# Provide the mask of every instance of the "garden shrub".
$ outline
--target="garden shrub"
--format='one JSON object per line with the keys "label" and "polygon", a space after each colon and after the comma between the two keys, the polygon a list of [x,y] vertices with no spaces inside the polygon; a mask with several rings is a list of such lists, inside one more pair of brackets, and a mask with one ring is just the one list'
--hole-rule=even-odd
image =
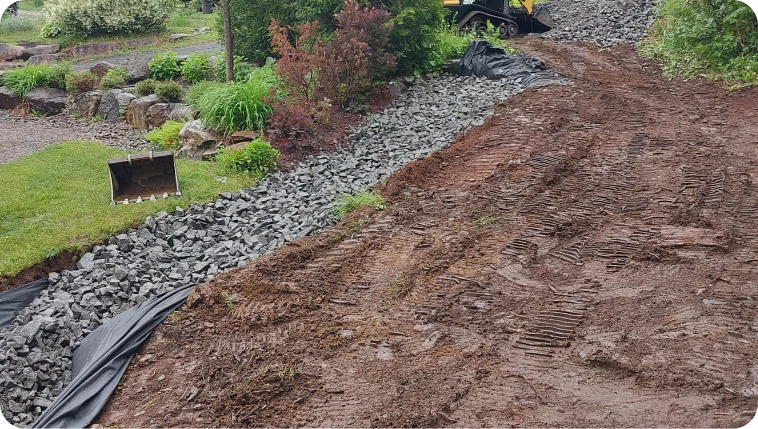
{"label": "garden shrub", "polygon": [[181,100],[184,94],[184,89],[179,83],[172,81],[168,81],[166,82],[161,82],[156,84],[154,90],[156,95],[158,95],[162,99],[166,101],[173,102],[177,102]]}
{"label": "garden shrub", "polygon": [[[230,13],[235,52],[254,61],[263,62],[267,56],[272,55],[271,40],[267,29],[271,18],[275,19],[286,25],[294,25],[298,23],[299,2],[288,0],[235,0],[230,3]],[[215,27],[219,34],[223,36],[223,22],[220,16]]]}
{"label": "garden shrub", "polygon": [[70,93],[75,96],[85,92],[91,91],[98,87],[98,82],[99,78],[94,74],[88,70],[82,70],[84,71],[72,72],[67,75],[65,81],[66,90]]}
{"label": "garden shrub", "polygon": [[272,112],[268,118],[267,123],[267,132],[270,137],[278,141],[284,141],[296,138],[305,134],[313,134],[317,128],[314,120],[306,105],[293,98],[286,98],[275,102],[272,104]]}
{"label": "garden shrub", "polygon": [[8,34],[32,30],[35,28],[35,23],[28,18],[5,14],[0,21],[0,34]]}
{"label": "garden shrub", "polygon": [[163,29],[168,18],[175,5],[175,0],[48,0],[45,5],[45,9],[48,15],[48,19],[43,32],[45,36],[71,35],[81,37],[88,37],[104,35],[116,35],[141,33],[155,31]]}
{"label": "garden shrub", "polygon": [[386,207],[386,202],[382,196],[370,190],[362,191],[355,194],[342,193],[337,198],[334,210],[336,219],[342,219],[347,215],[363,207],[372,207],[378,210],[384,210]]}
{"label": "garden shrub", "polygon": [[170,80],[180,75],[181,72],[178,59],[178,55],[175,51],[160,52],[149,62],[148,67],[152,77],[158,80]]}
{"label": "garden shrub", "polygon": [[117,89],[123,88],[126,84],[128,77],[128,72],[122,67],[115,67],[115,68],[108,70],[102,78],[100,82],[100,89],[104,90]]}
{"label": "garden shrub", "polygon": [[375,78],[380,77],[392,69],[394,65],[394,56],[386,50],[389,40],[389,29],[386,24],[390,17],[386,11],[375,8],[363,8],[357,1],[347,0],[342,11],[335,16],[339,27],[330,40],[319,39],[320,24],[316,21],[298,26],[298,39],[293,46],[288,37],[288,29],[273,20],[269,30],[272,36],[272,45],[281,58],[277,65],[277,73],[286,78],[293,92],[304,101],[313,102],[327,98],[344,107],[357,95],[364,93],[371,88]]}
{"label": "garden shrub", "polygon": [[204,54],[190,54],[180,68],[182,78],[191,83],[196,83],[208,79],[211,71],[209,60]]}
{"label": "garden shrub", "polygon": [[259,138],[258,138],[242,148],[223,148],[219,150],[216,159],[222,171],[227,174],[237,175],[242,174],[249,175],[258,179],[262,178],[269,172],[276,168],[279,157],[279,151],[273,148],[271,144]]}
{"label": "garden shrub", "polygon": [[262,67],[251,71],[245,81],[227,83],[205,82],[192,87],[187,98],[187,103],[192,106],[204,123],[227,135],[239,130],[262,130],[265,124],[265,119],[271,112],[270,104],[282,95],[278,88],[278,82],[272,67]]}
{"label": "garden shrub", "polygon": [[66,63],[60,63],[52,65],[27,65],[21,68],[10,70],[6,72],[2,77],[2,84],[7,87],[15,94],[19,96],[23,96],[34,88],[48,86],[48,87],[65,88],[65,78],[70,69],[70,65]]}
{"label": "garden shrub", "polygon": [[135,86],[135,91],[137,95],[141,96],[145,96],[150,95],[155,93],[156,86],[159,82],[155,80],[150,78],[137,82]]}
{"label": "garden shrub", "polygon": [[156,150],[174,150],[179,149],[180,145],[179,134],[184,124],[180,122],[172,121],[166,121],[162,126],[146,134],[145,138],[150,141]]}
{"label": "garden shrub", "polygon": [[659,5],[656,22],[650,30],[649,37],[643,45],[642,54],[663,61],[663,72],[669,76],[678,75],[684,77],[690,77],[705,73],[716,79],[721,79],[742,85],[758,84],[758,27],[756,16],[748,5],[736,0],[669,0]]}
{"label": "garden shrub", "polygon": [[423,73],[435,68],[436,64],[431,63],[434,59],[434,53],[438,48],[438,42],[437,36],[439,28],[444,24],[447,11],[440,0],[391,0],[390,11],[393,17],[390,24],[392,29],[389,45],[391,51],[397,58],[397,70],[401,74]]}

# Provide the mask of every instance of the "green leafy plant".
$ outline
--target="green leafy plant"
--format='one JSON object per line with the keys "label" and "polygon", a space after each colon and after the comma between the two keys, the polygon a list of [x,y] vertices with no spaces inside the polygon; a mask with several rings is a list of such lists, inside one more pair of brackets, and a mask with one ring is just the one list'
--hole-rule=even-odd
{"label": "green leafy plant", "polygon": [[[251,68],[245,61],[243,57],[235,55],[233,59],[233,70],[234,80],[238,82],[246,80],[251,70]],[[219,81],[224,82],[226,81],[226,63],[224,59],[219,59],[214,63],[213,70],[216,77]]]}
{"label": "green leafy plant", "polygon": [[669,0],[659,5],[657,12],[657,21],[652,27],[641,51],[643,55],[660,60],[663,64],[663,72],[669,76],[693,77],[699,75],[705,75],[712,79],[723,80],[736,87],[758,84],[758,28],[755,15],[748,5],[736,0],[715,1],[709,0]]}
{"label": "green leafy plant", "polygon": [[160,82],[156,84],[154,90],[156,95],[157,95],[165,101],[174,102],[180,101],[184,94],[184,89],[179,83],[172,81],[166,82]]}
{"label": "green leafy plant", "polygon": [[15,94],[19,96],[23,96],[33,89],[39,87],[49,86],[50,87],[65,88],[65,78],[70,68],[68,64],[63,63],[52,65],[27,65],[21,68],[8,71],[2,76],[2,84],[7,87]]}
{"label": "green leafy plant", "polygon": [[498,222],[498,218],[494,216],[484,216],[479,218],[478,218],[473,221],[474,224],[481,227],[488,227],[493,225],[497,223]]}
{"label": "green leafy plant", "polygon": [[259,179],[263,177],[269,172],[275,169],[277,165],[279,157],[279,151],[275,149],[267,142],[259,138],[242,148],[223,148],[219,150],[216,159],[222,171],[227,174],[238,175],[249,175],[255,178]]}
{"label": "green leafy plant", "polygon": [[426,71],[438,42],[436,38],[438,29],[442,26],[447,12],[439,0],[393,0],[390,8],[393,18],[391,22],[390,49],[397,58],[397,66],[399,72],[405,75]]}
{"label": "green leafy plant", "polygon": [[115,67],[115,68],[108,70],[102,78],[100,82],[100,89],[105,90],[116,89],[123,88],[126,84],[128,77],[128,72],[122,67]]}
{"label": "green leafy plant", "polygon": [[150,141],[155,148],[161,150],[174,150],[180,148],[179,134],[184,124],[176,121],[166,121],[162,126],[146,134],[145,138]]}
{"label": "green leafy plant", "polygon": [[236,131],[252,129],[257,130],[263,130],[266,118],[272,111],[270,104],[280,96],[271,94],[282,94],[277,90],[279,83],[271,68],[262,67],[251,72],[246,80],[242,82],[222,83],[202,83],[193,87],[190,91],[187,101],[198,114],[205,124],[227,135]]}
{"label": "green leafy plant", "polygon": [[386,202],[382,196],[370,190],[366,190],[354,194],[342,193],[337,198],[334,210],[336,219],[342,219],[347,215],[362,207],[372,207],[378,210],[384,210],[386,207]]}
{"label": "green leafy plant", "polygon": [[159,53],[147,64],[152,77],[159,80],[170,80],[180,75],[181,71],[178,59],[178,54],[173,51],[169,51],[165,52]]}
{"label": "green leafy plant", "polygon": [[45,5],[45,10],[48,17],[44,30],[45,36],[70,35],[85,38],[94,36],[136,34],[155,31],[163,29],[168,18],[175,5],[174,0],[81,0],[77,1],[63,0],[48,0]]}
{"label": "green leafy plant", "polygon": [[156,86],[159,82],[155,80],[149,78],[138,82],[135,86],[135,91],[137,95],[141,96],[145,96],[150,95],[155,93]]}
{"label": "green leafy plant", "polygon": [[181,67],[181,74],[182,78],[191,83],[196,83],[207,79],[210,74],[211,70],[210,64],[208,58],[202,54],[190,54]]}
{"label": "green leafy plant", "polygon": [[82,93],[94,90],[98,85],[98,77],[88,70],[84,70],[82,71],[72,72],[67,75],[65,81],[66,90],[70,93],[75,96]]}

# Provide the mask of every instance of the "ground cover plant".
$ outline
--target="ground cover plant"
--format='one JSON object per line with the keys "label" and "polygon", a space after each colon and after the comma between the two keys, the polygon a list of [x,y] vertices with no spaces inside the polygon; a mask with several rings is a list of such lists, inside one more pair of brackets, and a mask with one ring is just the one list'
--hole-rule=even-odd
{"label": "ground cover plant", "polygon": [[110,184],[106,162],[108,158],[125,156],[126,152],[93,142],[68,142],[50,146],[32,155],[0,165],[0,183],[4,184],[3,204],[0,204],[0,277],[13,275],[48,258],[67,251],[78,252],[144,221],[146,216],[162,211],[172,211],[177,206],[186,207],[194,201],[205,202],[214,200],[219,192],[235,192],[253,183],[249,176],[230,177],[223,183],[217,180],[218,170],[215,163],[178,159],[177,165],[182,197],[137,204],[110,206]]}
{"label": "ground cover plant", "polygon": [[184,123],[168,120],[160,127],[146,134],[145,138],[152,143],[153,147],[157,150],[175,150],[180,148],[179,134],[184,124]]}
{"label": "ground cover plant", "polygon": [[338,219],[342,219],[347,215],[363,207],[372,207],[377,210],[384,210],[386,207],[386,202],[382,196],[371,190],[365,190],[355,194],[343,193],[338,196],[335,205],[335,217]]}
{"label": "ground cover plant", "polygon": [[137,95],[142,96],[146,96],[155,93],[156,86],[159,82],[153,79],[149,78],[144,80],[137,82],[135,86],[135,91]]}
{"label": "ground cover plant", "polygon": [[177,102],[181,100],[183,96],[185,91],[183,87],[179,83],[172,81],[168,81],[166,82],[160,82],[156,84],[154,88],[155,94],[159,96],[163,100],[171,102]]}
{"label": "ground cover plant", "polygon": [[115,67],[114,69],[108,70],[102,78],[100,82],[100,89],[104,90],[117,89],[124,87],[128,79],[128,72],[122,67]]}
{"label": "ground cover plant", "polygon": [[5,72],[1,79],[3,85],[7,87],[15,94],[19,96],[23,96],[34,88],[48,86],[60,88],[65,88],[65,82],[66,76],[70,68],[68,64],[62,63],[52,65],[27,65],[23,67]]}
{"label": "ground cover plant", "polygon": [[70,93],[75,96],[82,93],[94,90],[98,87],[99,78],[94,74],[88,70],[78,71],[72,72],[66,75],[65,82],[66,90]]}
{"label": "ground cover plant", "polygon": [[748,5],[736,0],[717,1],[709,0],[667,0],[659,6],[657,13],[658,19],[651,29],[650,34],[641,51],[645,55],[662,61],[664,73],[670,76],[691,77],[704,74],[714,79],[724,80],[736,86],[753,85],[758,84],[758,25],[755,15]]}
{"label": "ground cover plant", "polygon": [[260,179],[276,168],[279,157],[279,151],[273,148],[271,144],[259,138],[240,148],[232,147],[221,148],[218,152],[216,160],[219,166],[220,170],[226,174],[237,175],[245,175]]}

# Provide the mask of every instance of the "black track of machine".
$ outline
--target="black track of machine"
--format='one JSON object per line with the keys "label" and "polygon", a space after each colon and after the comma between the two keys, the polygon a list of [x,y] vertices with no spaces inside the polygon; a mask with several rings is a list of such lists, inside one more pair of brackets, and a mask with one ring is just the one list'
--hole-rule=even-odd
{"label": "black track of machine", "polygon": [[451,11],[459,29],[481,32],[486,31],[488,22],[498,29],[500,38],[514,37],[520,33],[538,33],[545,32],[553,28],[554,24],[546,5],[534,6],[533,0],[519,0],[523,7],[512,7],[507,0],[442,0],[445,7]]}

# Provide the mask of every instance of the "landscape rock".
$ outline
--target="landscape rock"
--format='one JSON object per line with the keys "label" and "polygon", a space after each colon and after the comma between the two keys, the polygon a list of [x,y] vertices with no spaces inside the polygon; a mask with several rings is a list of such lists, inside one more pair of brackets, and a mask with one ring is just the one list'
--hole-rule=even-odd
{"label": "landscape rock", "polygon": [[103,91],[98,90],[82,93],[75,97],[72,103],[68,108],[68,113],[73,114],[80,117],[87,118],[93,117],[97,114],[103,94]]}
{"label": "landscape rock", "polygon": [[32,65],[48,64],[52,64],[63,61],[68,59],[68,55],[64,53],[56,53],[54,54],[50,54],[36,55],[31,57],[27,60],[27,64]]}
{"label": "landscape rock", "polygon": [[28,59],[34,56],[52,54],[58,53],[60,50],[60,46],[57,44],[50,44],[46,45],[38,45],[24,49],[21,56],[24,59]]}
{"label": "landscape rock", "polygon": [[654,4],[653,0],[606,0],[599,2],[592,0],[553,0],[547,3],[550,13],[556,24],[552,30],[540,36],[558,41],[583,41],[593,43],[602,47],[624,44],[637,44],[647,35],[648,30],[655,20]]}
{"label": "landscape rock", "polygon": [[147,114],[149,108],[160,101],[160,98],[154,94],[138,98],[137,98],[129,105],[126,117],[127,123],[138,129],[149,129]]}
{"label": "landscape rock", "polygon": [[15,60],[21,57],[24,51],[24,47],[5,43],[0,43],[0,61],[10,61]]}
{"label": "landscape rock", "polygon": [[117,67],[117,66],[113,64],[105,61],[98,62],[90,68],[90,72],[91,72],[100,78],[102,78],[108,71],[113,69]]}
{"label": "landscape rock", "polygon": [[147,109],[146,116],[146,123],[148,128],[155,128],[159,127],[168,120],[174,108],[174,103],[157,103],[152,105]]}
{"label": "landscape rock", "polygon": [[22,67],[27,63],[20,61],[8,61],[6,62],[0,62],[0,71],[11,70]]}
{"label": "landscape rock", "polygon": [[390,95],[394,98],[399,97],[405,89],[405,85],[402,83],[397,81],[393,81],[388,84]]}
{"label": "landscape rock", "polygon": [[130,104],[137,97],[120,89],[113,89],[103,93],[97,113],[104,120],[108,122],[116,122],[120,120],[124,117]]}
{"label": "landscape rock", "polygon": [[221,136],[211,130],[204,128],[201,120],[194,120],[185,124],[179,135],[180,139],[183,143],[192,147],[199,147],[206,146],[210,143],[214,143],[221,139]]}
{"label": "landscape rock", "polygon": [[195,113],[191,106],[186,104],[178,103],[172,103],[172,108],[168,116],[168,120],[171,120],[181,122],[186,122],[194,120]]}
{"label": "landscape rock", "polygon": [[127,72],[129,77],[128,79],[129,83],[134,83],[147,78],[150,76],[149,63],[152,58],[151,56],[142,52],[136,51],[128,55],[123,66]]}
{"label": "landscape rock", "polygon": [[21,104],[21,98],[15,95],[9,88],[5,87],[0,87],[0,109],[13,110]]}
{"label": "landscape rock", "polygon": [[245,130],[244,131],[240,131],[233,133],[229,138],[230,143],[237,143],[251,141],[258,137],[258,132],[251,130]]}
{"label": "landscape rock", "polygon": [[25,97],[29,105],[30,109],[43,113],[46,115],[56,115],[62,113],[66,106],[68,95],[64,90],[56,88],[40,87],[41,88],[36,88],[27,93]]}

